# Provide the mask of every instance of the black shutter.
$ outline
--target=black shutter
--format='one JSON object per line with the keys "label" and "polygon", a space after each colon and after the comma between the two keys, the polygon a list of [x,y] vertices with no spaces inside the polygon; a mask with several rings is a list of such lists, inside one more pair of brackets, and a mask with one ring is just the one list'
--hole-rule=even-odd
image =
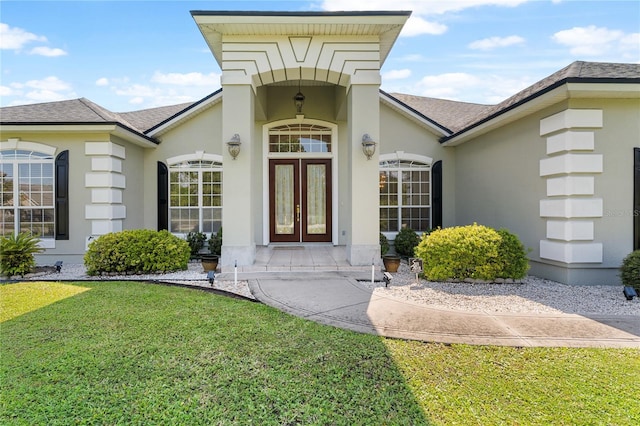
{"label": "black shutter", "polygon": [[633,203],[634,209],[633,211],[634,225],[633,233],[634,237],[634,250],[640,249],[640,148],[634,148],[634,199]]}
{"label": "black shutter", "polygon": [[442,212],[442,160],[435,162],[432,166],[432,219],[431,228],[434,229],[442,226],[443,221]]}
{"label": "black shutter", "polygon": [[169,174],[167,166],[163,162],[158,162],[157,171],[157,226],[158,230],[168,230],[168,188]]}
{"label": "black shutter", "polygon": [[67,150],[60,153],[55,160],[55,240],[69,240],[69,193],[68,189],[69,179],[69,151]]}

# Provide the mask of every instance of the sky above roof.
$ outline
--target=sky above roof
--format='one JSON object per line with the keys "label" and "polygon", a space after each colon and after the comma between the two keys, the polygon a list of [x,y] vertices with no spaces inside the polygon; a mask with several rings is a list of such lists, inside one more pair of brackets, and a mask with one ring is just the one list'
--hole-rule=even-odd
{"label": "sky above roof", "polygon": [[122,112],[199,100],[219,88],[221,71],[189,12],[193,10],[282,11],[395,10],[412,10],[412,14],[381,70],[383,90],[483,104],[497,103],[575,61],[640,63],[640,1],[628,1],[426,0],[334,0],[244,1],[25,1],[1,0],[0,8],[0,107],[85,97],[112,111]]}

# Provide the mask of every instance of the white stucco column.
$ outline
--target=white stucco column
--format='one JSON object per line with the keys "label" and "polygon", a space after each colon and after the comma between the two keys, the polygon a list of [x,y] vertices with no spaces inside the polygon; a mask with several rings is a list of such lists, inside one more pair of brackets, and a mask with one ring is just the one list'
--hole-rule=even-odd
{"label": "white stucco column", "polygon": [[379,84],[352,84],[348,93],[349,153],[349,169],[350,211],[349,216],[351,232],[347,243],[347,257],[351,265],[369,265],[373,262],[378,263],[380,258],[379,230],[379,145],[376,146],[375,154],[368,160],[363,152],[362,139],[364,134],[368,134],[373,140],[379,143],[380,127],[379,119],[380,115]]}
{"label": "white stucco column", "polygon": [[[256,173],[252,167],[255,148],[254,133],[254,93],[251,84],[223,84],[222,123],[223,183],[223,211],[222,215],[223,241],[221,260],[221,266],[232,266],[237,261],[237,265],[251,265],[255,262],[256,249],[252,208],[258,204],[253,201],[255,195],[252,186],[252,173]],[[229,153],[227,142],[237,133],[241,141],[241,150],[235,161]]]}

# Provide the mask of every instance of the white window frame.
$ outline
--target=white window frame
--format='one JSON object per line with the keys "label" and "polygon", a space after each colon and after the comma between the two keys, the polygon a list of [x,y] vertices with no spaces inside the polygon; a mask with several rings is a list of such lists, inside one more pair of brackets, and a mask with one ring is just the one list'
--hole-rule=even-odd
{"label": "white window frame", "polygon": [[[187,233],[177,232],[171,229],[171,212],[172,208],[171,201],[171,173],[178,171],[177,166],[182,163],[190,161],[202,161],[215,163],[214,167],[209,168],[197,167],[185,167],[181,170],[188,171],[198,171],[198,187],[202,189],[202,173],[207,171],[220,172],[222,177],[220,183],[222,186],[224,180],[223,165],[223,156],[215,154],[208,154],[203,151],[197,151],[193,154],[188,154],[172,157],[167,159],[168,171],[168,209],[168,222],[169,232],[177,236],[185,237]],[[201,190],[198,191],[198,204],[197,208],[199,212],[198,225],[199,232],[203,232],[203,194]],[[222,212],[223,206],[222,191],[220,197],[221,202],[219,206],[214,207]],[[194,206],[189,207],[194,209]]]}
{"label": "white window frame", "polygon": [[[41,206],[42,209],[52,209],[54,213],[53,223],[54,227],[54,235],[50,237],[37,236],[40,239],[39,246],[46,249],[55,248],[56,244],[55,235],[56,212],[55,205],[55,160],[56,148],[36,142],[24,141],[17,139],[9,139],[0,143],[0,152],[17,151],[36,153],[44,157],[37,157],[31,158],[31,155],[21,158],[12,157],[4,159],[0,155],[0,163],[13,165],[14,179],[17,183],[20,177],[18,171],[20,164],[51,164],[52,176],[52,206]],[[19,211],[21,210],[20,203],[16,206],[14,201],[20,199],[20,185],[18,184],[13,187],[14,211],[14,232],[20,232],[20,219]]]}
{"label": "white window frame", "polygon": [[[432,202],[433,182],[431,169],[433,164],[433,158],[417,154],[407,153],[403,151],[398,151],[388,154],[381,154],[379,157],[379,170],[382,171],[398,170],[398,205],[393,207],[398,208],[398,228],[402,220],[402,209],[404,207],[402,196],[402,175],[401,171],[410,170],[412,168],[402,167],[384,167],[384,163],[402,162],[417,163],[428,168],[429,176],[429,222],[431,225],[433,213],[432,209],[433,207]],[[381,233],[391,240],[394,240],[399,231],[386,231]],[[379,206],[379,209],[383,207],[387,208],[388,206]],[[419,167],[422,171],[425,167]],[[418,231],[425,231],[423,230],[415,230]]]}

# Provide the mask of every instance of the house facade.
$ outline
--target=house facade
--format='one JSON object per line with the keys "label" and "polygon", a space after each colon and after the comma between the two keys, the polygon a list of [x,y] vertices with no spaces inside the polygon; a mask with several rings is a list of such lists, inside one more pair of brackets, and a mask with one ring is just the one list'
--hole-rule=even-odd
{"label": "house facade", "polygon": [[530,248],[531,274],[573,284],[617,283],[617,269],[625,255],[640,247],[640,73],[639,65],[576,62],[497,105],[478,105],[400,94],[389,94],[380,90],[380,70],[410,12],[352,12],[316,13],[195,11],[191,14],[222,70],[221,89],[194,103],[116,114],[86,99],[0,108],[0,166],[2,170],[2,234],[30,230],[41,236],[46,252],[41,257],[79,263],[92,239],[109,232],[136,228],[167,229],[180,236],[195,230],[210,234],[224,228],[221,266],[253,264],[258,246],[322,244],[344,246],[351,265],[369,265],[380,257],[379,232],[392,239],[402,226],[420,231],[475,222],[510,229]]}

